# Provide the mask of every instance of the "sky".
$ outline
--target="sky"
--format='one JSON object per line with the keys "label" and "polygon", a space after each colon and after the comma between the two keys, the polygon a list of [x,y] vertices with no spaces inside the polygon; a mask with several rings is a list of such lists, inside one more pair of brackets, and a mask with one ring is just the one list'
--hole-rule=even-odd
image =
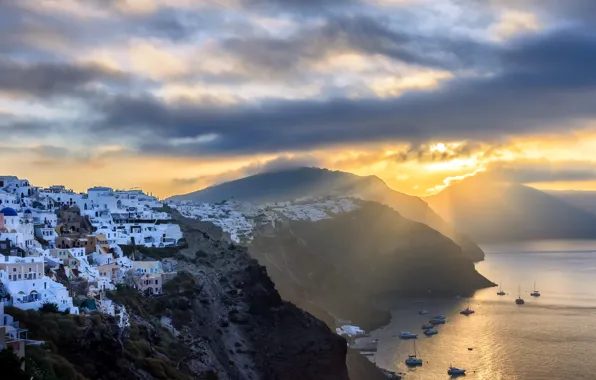
{"label": "sky", "polygon": [[16,175],[43,186],[61,184],[79,191],[95,185],[125,188],[140,187],[161,197],[193,191],[213,184],[264,171],[296,166],[316,166],[378,176],[394,189],[421,197],[435,194],[451,184],[479,173],[495,173],[543,189],[596,190],[596,2],[592,0],[84,0],[5,0],[0,2],[0,173]]}

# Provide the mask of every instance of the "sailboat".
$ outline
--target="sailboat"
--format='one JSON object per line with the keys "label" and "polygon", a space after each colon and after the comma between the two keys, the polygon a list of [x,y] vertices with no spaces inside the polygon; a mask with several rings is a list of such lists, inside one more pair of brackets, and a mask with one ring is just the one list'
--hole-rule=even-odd
{"label": "sailboat", "polygon": [[408,366],[419,366],[423,365],[423,360],[417,357],[416,348],[416,343],[414,340],[414,353],[413,355],[409,355],[407,359],[405,360],[405,364]]}
{"label": "sailboat", "polygon": [[470,308],[470,305],[468,301],[468,307],[462,311],[461,310],[460,314],[468,316],[476,312]]}
{"label": "sailboat", "polygon": [[540,297],[540,293],[537,289],[536,291],[536,282],[534,282],[534,289],[532,293],[530,295],[534,297]]}
{"label": "sailboat", "polygon": [[450,365],[450,366],[447,373],[449,374],[447,375],[456,376],[465,375],[466,370],[455,367],[454,367]]}
{"label": "sailboat", "polygon": [[498,293],[497,291],[497,295],[502,296],[506,294],[502,289],[502,284],[500,284],[499,291]]}
{"label": "sailboat", "polygon": [[515,301],[515,302],[517,305],[521,305],[525,303],[525,302],[521,297],[521,287],[518,287],[518,297]]}

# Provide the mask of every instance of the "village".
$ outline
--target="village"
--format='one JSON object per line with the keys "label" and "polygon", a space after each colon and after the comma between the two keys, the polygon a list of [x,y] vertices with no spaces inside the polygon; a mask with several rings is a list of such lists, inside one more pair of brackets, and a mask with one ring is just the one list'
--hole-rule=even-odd
{"label": "village", "polygon": [[[44,188],[32,186],[28,180],[12,176],[0,176],[0,347],[11,346],[17,355],[24,356],[24,345],[33,343],[26,340],[26,334],[10,316],[4,314],[5,305],[25,310],[38,310],[48,308],[66,314],[78,314],[96,311],[118,317],[122,328],[128,325],[128,317],[124,306],[116,305],[105,294],[120,285],[126,285],[148,295],[162,293],[162,284],[175,275],[171,267],[164,266],[160,260],[134,259],[135,247],[160,248],[179,246],[184,239],[179,226],[173,223],[169,214],[160,210],[164,205],[158,199],[139,190],[116,190],[106,187],[92,187],[85,193],[77,193],[59,185]],[[130,253],[125,254],[123,247]]]}
{"label": "village", "polygon": [[328,196],[324,197],[308,197],[297,199],[293,201],[277,202],[258,204],[237,201],[232,199],[217,203],[202,203],[190,201],[180,201],[169,205],[186,217],[213,223],[229,235],[230,240],[236,243],[249,243],[253,238],[253,232],[256,226],[268,225],[273,228],[279,223],[293,220],[316,221],[332,218],[337,215],[355,210],[360,208],[354,198],[341,196]]}
{"label": "village", "polygon": [[[32,186],[28,180],[10,176],[0,176],[0,347],[11,347],[13,352],[22,359],[25,355],[25,346],[44,344],[27,338],[27,330],[19,327],[19,323],[4,311],[7,306],[25,310],[52,310],[59,313],[85,315],[96,311],[116,317],[121,328],[129,327],[129,317],[124,306],[115,303],[108,296],[108,292],[113,291],[119,286],[127,286],[149,296],[162,294],[163,284],[177,275],[169,261],[160,261],[135,252],[176,248],[185,244],[180,227],[165,210],[175,210],[185,217],[212,223],[221,228],[231,242],[248,244],[253,238],[253,231],[258,225],[273,228],[279,223],[294,220],[318,221],[360,208],[355,199],[343,197],[304,198],[291,202],[278,202],[259,205],[231,200],[217,203],[179,202],[162,202],[138,189],[126,190],[114,190],[108,187],[93,187],[80,194],[58,184],[47,188]],[[336,333],[348,337],[360,336],[363,332],[355,326],[342,326]]]}

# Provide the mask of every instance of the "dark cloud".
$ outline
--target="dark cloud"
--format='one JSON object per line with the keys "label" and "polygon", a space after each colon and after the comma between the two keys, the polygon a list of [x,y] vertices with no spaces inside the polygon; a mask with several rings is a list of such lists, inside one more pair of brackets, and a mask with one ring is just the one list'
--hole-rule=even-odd
{"label": "dark cloud", "polygon": [[480,44],[471,40],[454,40],[439,36],[425,36],[418,33],[396,28],[392,25],[389,18],[383,18],[338,16],[340,17],[329,17],[323,25],[312,27],[306,27],[288,38],[262,37],[237,37],[224,40],[221,44],[224,49],[238,58],[246,68],[257,76],[294,74],[308,65],[324,59],[334,54],[346,52],[357,52],[367,55],[382,55],[401,62],[430,67],[456,69],[488,64],[493,53],[489,46]]}
{"label": "dark cloud", "polygon": [[328,12],[341,11],[349,7],[358,5],[362,2],[359,0],[241,0],[240,2],[243,7],[251,11],[297,13],[300,15],[319,15],[323,12]]}
{"label": "dark cloud", "polygon": [[63,147],[56,146],[50,145],[41,145],[30,149],[34,153],[45,158],[64,158],[70,156],[71,152],[67,149]]}
{"label": "dark cloud", "polygon": [[7,60],[0,60],[0,91],[19,95],[44,97],[56,95],[72,95],[80,92],[85,86],[98,82],[116,83],[127,79],[124,74],[96,65],[82,65],[62,63],[42,63],[28,64]]}
{"label": "dark cloud", "polygon": [[[498,6],[507,9],[521,10],[537,14],[551,22],[561,22],[570,21],[586,23],[590,23],[596,20],[596,2],[589,0],[566,0],[562,1],[558,0],[496,0],[489,3],[494,6]],[[487,5],[490,4],[484,0],[463,0],[463,2]]]}
{"label": "dark cloud", "polygon": [[53,128],[47,121],[32,118],[28,120],[24,120],[11,114],[7,115],[3,115],[0,119],[0,133],[2,136],[3,140],[15,140],[19,138],[50,132]]}
{"label": "dark cloud", "polygon": [[248,30],[246,23],[227,21],[223,9],[210,9],[199,12],[190,12],[170,7],[163,7],[155,12],[140,13],[120,12],[117,0],[80,2],[84,6],[94,8],[98,12],[111,10],[110,17],[79,17],[59,11],[50,11],[51,7],[28,7],[17,1],[0,1],[0,53],[9,54],[14,58],[53,61],[61,59],[64,52],[70,49],[76,51],[82,47],[88,49],[107,45],[128,44],[131,38],[162,40],[173,42],[195,38],[205,33],[226,30]]}
{"label": "dark cloud", "polygon": [[388,162],[393,163],[417,162],[422,163],[444,162],[456,159],[462,159],[469,158],[473,155],[481,159],[498,158],[497,150],[500,145],[485,145],[475,142],[463,142],[456,145],[448,144],[444,151],[439,151],[435,145],[426,143],[414,144],[390,154],[380,151],[362,153],[350,158],[345,158],[334,162],[334,166],[346,167],[361,166],[371,166],[376,164]]}
{"label": "dark cloud", "polygon": [[[478,140],[497,139],[504,135],[569,128],[567,123],[596,116],[596,53],[596,35],[590,35],[582,31],[562,30],[548,35],[516,40],[512,45],[497,50],[501,66],[492,76],[461,77],[453,80],[436,91],[408,93],[397,99],[382,100],[375,98],[289,101],[271,100],[257,106],[248,104],[214,108],[179,104],[169,105],[151,97],[116,97],[100,104],[98,108],[104,113],[103,128],[132,132],[139,128],[152,132],[159,138],[142,145],[143,151],[185,155],[222,154],[265,152],[312,148],[331,144],[394,139],[404,141],[422,142],[432,139],[449,139]],[[217,134],[220,138],[208,144],[169,145],[163,137],[194,137],[207,134]]]}

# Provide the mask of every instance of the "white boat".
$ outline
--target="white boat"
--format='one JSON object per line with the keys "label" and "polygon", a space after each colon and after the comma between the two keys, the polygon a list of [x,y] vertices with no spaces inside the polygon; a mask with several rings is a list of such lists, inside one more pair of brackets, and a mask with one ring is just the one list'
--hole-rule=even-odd
{"label": "white boat", "polygon": [[497,292],[497,295],[502,296],[506,295],[506,294],[502,289],[502,284],[500,284],[499,292]]}
{"label": "white boat", "polygon": [[446,320],[444,319],[440,319],[434,318],[429,321],[429,323],[433,325],[444,324],[446,323]]}
{"label": "white boat", "polygon": [[424,333],[426,336],[430,336],[438,334],[438,330],[434,329],[428,329],[424,331]]}
{"label": "white boat", "polygon": [[408,366],[419,366],[423,365],[423,360],[417,357],[416,346],[415,340],[414,342],[414,353],[413,355],[409,355],[407,359],[405,360],[405,364]]}
{"label": "white boat", "polygon": [[465,369],[461,369],[451,366],[450,366],[448,371],[448,375],[454,376],[461,375],[465,375],[466,370]]}
{"label": "white boat", "polygon": [[517,305],[521,305],[525,304],[525,302],[521,297],[521,291],[519,286],[518,291],[518,297],[515,301],[515,302]]}
{"label": "white boat", "polygon": [[425,315],[429,313],[429,311],[425,309],[421,309],[423,310],[419,310],[418,314],[421,315]]}
{"label": "white boat", "polygon": [[401,331],[399,335],[399,338],[404,339],[416,339],[418,335],[411,332],[407,332]]}
{"label": "white boat", "polygon": [[534,282],[534,289],[532,293],[530,295],[534,297],[540,297],[540,293],[537,289],[536,291],[536,282]]}

